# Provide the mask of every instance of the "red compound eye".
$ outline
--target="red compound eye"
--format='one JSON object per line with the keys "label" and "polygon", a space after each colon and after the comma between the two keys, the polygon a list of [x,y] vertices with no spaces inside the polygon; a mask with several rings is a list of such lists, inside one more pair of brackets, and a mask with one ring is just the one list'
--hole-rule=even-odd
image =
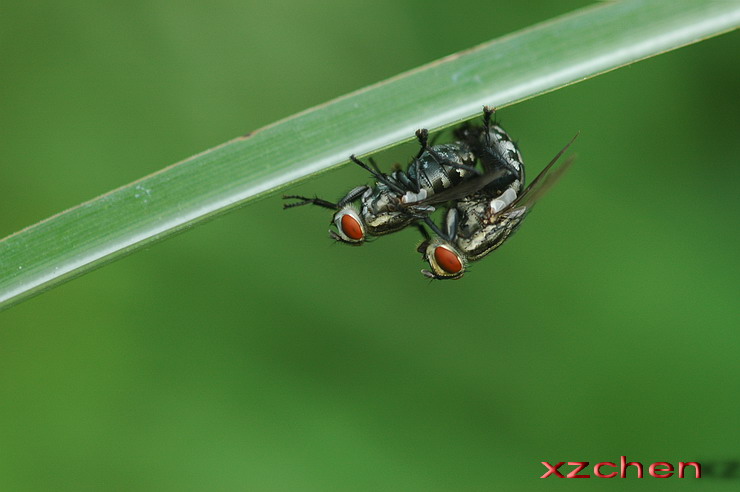
{"label": "red compound eye", "polygon": [[461,262],[457,255],[449,249],[439,246],[434,249],[434,255],[436,263],[446,272],[452,274],[456,274],[460,272],[463,267]]}
{"label": "red compound eye", "polygon": [[348,237],[353,240],[359,241],[364,238],[363,230],[361,224],[352,216],[348,214],[344,214],[341,219],[341,228],[343,233]]}

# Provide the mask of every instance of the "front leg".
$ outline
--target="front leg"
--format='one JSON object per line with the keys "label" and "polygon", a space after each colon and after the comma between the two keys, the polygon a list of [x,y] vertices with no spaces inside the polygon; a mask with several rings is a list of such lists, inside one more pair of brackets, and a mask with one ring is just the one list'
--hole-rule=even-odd
{"label": "front leg", "polygon": [[333,210],[337,210],[354,201],[364,194],[369,188],[368,186],[364,185],[353,189],[343,198],[337,203],[333,203],[326,200],[315,197],[311,198],[297,195],[283,195],[283,199],[291,199],[300,200],[299,202],[295,203],[284,204],[284,209],[311,204]]}
{"label": "front leg", "polygon": [[[438,236],[446,241],[451,242],[454,240],[454,236],[452,236],[441,230],[433,221],[429,216],[425,216],[423,220],[432,231]],[[447,232],[449,229],[448,225],[449,217],[449,211],[448,216],[445,222],[445,228]],[[449,210],[454,210],[453,208]]]}
{"label": "front leg", "polygon": [[360,160],[354,155],[350,155],[350,160],[354,163],[358,165],[370,173],[378,182],[382,183],[390,189],[398,193],[403,193],[404,191],[385,174],[380,171],[375,163],[371,161],[375,168],[369,166]]}
{"label": "front leg", "polygon": [[417,247],[417,251],[422,255],[424,260],[426,260],[426,250],[432,238],[426,229],[422,225],[417,223],[416,226],[417,228],[424,238],[421,244]]}
{"label": "front leg", "polygon": [[333,210],[337,210],[339,208],[338,204],[327,201],[316,197],[310,198],[302,196],[294,195],[283,195],[282,199],[291,199],[300,200],[299,202],[293,203],[288,203],[283,205],[283,208],[286,209],[301,206],[308,204],[313,204],[325,208]]}

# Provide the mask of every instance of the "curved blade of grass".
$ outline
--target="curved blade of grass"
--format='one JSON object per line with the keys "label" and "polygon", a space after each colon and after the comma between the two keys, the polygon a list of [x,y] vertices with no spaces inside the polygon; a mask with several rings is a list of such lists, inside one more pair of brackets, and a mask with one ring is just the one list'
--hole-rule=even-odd
{"label": "curved blade of grass", "polygon": [[347,161],[348,155],[368,153],[409,138],[418,127],[437,128],[477,114],[483,104],[502,107],[660,53],[736,28],[740,22],[740,2],[728,1],[673,0],[669,2],[632,0],[585,9],[451,56],[299,114],[195,156],[27,228],[0,241],[0,310],[53,286],[244,203],[285,184]]}

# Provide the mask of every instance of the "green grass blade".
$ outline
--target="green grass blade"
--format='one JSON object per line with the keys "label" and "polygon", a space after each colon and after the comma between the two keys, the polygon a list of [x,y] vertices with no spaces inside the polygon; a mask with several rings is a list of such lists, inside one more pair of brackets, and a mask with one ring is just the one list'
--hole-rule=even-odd
{"label": "green grass blade", "polygon": [[350,153],[366,154],[410,138],[418,127],[440,128],[478,113],[484,104],[501,107],[556,89],[633,62],[731,30],[740,25],[740,3],[736,1],[700,1],[696,0],[634,1],[599,4],[454,55],[299,114],[195,156],[27,228],[0,241],[0,310],[64,281],[244,203],[288,183],[345,162]]}

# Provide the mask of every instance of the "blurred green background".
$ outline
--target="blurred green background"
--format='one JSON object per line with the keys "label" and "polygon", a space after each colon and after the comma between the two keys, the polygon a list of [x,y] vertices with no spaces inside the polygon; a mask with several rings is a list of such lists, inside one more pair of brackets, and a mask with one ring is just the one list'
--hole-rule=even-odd
{"label": "blurred green background", "polygon": [[[358,249],[334,245],[326,233],[330,212],[313,207],[284,212],[277,194],[66,284],[0,314],[0,490],[575,490],[583,481],[541,479],[544,461],[618,461],[621,455],[642,462],[696,460],[705,462],[707,480],[630,480],[630,490],[738,489],[740,471],[721,479],[725,464],[740,461],[740,382],[738,286],[738,96],[740,36],[734,32],[502,110],[498,118],[521,145],[530,178],[580,129],[576,164],[511,241],[455,283],[423,280],[415,230],[405,231]],[[0,237],[205,149],[299,111],[448,54],[568,12],[589,2],[470,2],[458,5],[430,1],[216,2],[16,2],[4,5],[0,25],[0,178]],[[284,191],[334,198],[368,179],[359,169],[348,166]],[[381,163],[407,160],[408,147],[376,156]],[[589,480],[587,487],[623,489],[622,480]]]}

